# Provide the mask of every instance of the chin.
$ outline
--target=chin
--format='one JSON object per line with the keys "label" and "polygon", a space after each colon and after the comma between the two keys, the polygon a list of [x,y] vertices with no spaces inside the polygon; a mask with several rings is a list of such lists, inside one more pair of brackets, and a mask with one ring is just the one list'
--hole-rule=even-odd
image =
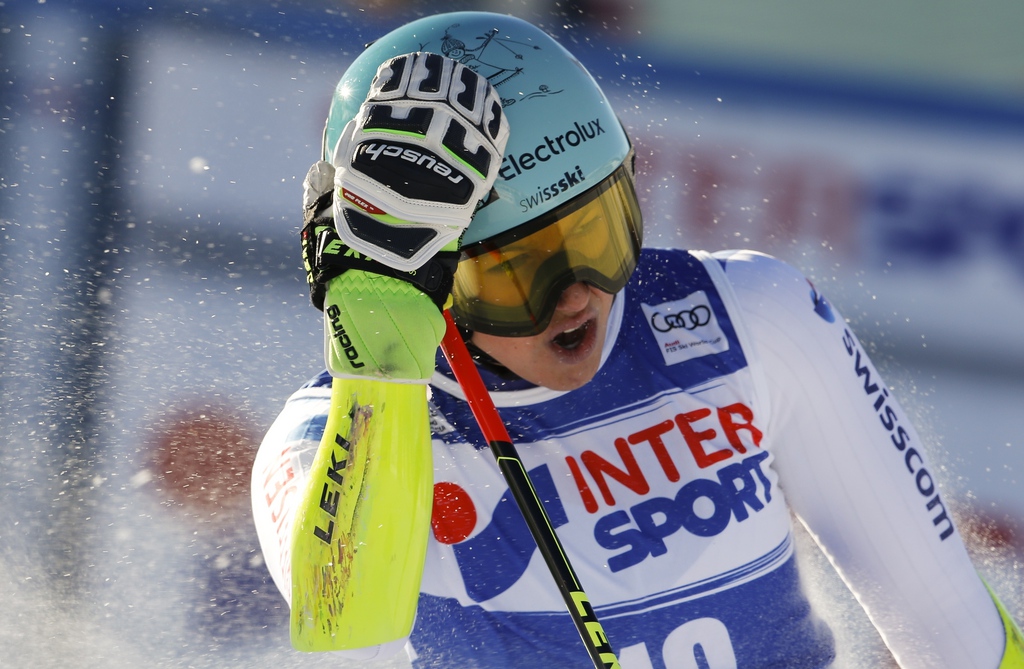
{"label": "chin", "polygon": [[557,391],[570,391],[575,390],[584,386],[592,380],[594,375],[592,374],[582,378],[560,378],[552,380],[551,379],[539,382],[533,382],[539,385]]}
{"label": "chin", "polygon": [[600,358],[598,352],[598,358],[594,360],[584,360],[571,365],[563,362],[554,362],[543,370],[536,379],[528,379],[534,384],[558,391],[568,391],[575,390],[591,382],[599,369]]}

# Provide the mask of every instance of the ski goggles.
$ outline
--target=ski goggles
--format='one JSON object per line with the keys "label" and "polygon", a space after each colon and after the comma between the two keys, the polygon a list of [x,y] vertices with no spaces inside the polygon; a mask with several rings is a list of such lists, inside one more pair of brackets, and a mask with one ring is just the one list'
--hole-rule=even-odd
{"label": "ski goggles", "polygon": [[452,312],[457,323],[470,330],[499,336],[516,337],[540,334],[548,326],[562,292],[574,283],[584,282],[610,294],[616,293],[624,287],[636,266],[642,239],[642,220],[630,170],[624,164],[600,183],[576,198],[543,215],[508,232],[464,247],[454,279]]}

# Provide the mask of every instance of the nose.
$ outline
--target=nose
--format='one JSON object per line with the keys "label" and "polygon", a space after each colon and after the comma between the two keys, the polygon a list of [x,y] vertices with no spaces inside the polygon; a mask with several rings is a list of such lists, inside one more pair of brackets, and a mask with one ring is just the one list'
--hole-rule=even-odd
{"label": "nose", "polygon": [[559,298],[556,308],[559,311],[570,313],[575,313],[584,309],[587,305],[590,299],[590,288],[586,283],[579,282],[571,285],[563,291]]}

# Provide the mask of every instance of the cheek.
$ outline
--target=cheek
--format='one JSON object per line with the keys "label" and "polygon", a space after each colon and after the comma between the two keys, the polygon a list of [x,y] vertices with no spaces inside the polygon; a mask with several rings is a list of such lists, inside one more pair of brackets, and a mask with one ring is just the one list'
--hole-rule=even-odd
{"label": "cheek", "polygon": [[604,292],[597,288],[591,287],[592,295],[591,300],[591,304],[596,308],[599,325],[603,327],[607,321],[614,302],[614,296]]}
{"label": "cheek", "polygon": [[472,341],[475,345],[500,363],[515,371],[530,363],[539,354],[538,343],[542,336],[521,338],[500,337],[486,334],[474,333]]}

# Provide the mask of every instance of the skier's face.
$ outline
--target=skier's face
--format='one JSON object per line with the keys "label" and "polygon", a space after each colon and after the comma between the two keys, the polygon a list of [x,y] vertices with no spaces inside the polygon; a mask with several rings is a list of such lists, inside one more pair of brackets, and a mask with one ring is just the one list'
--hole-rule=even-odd
{"label": "skier's face", "polygon": [[594,377],[600,364],[613,296],[587,284],[577,283],[568,287],[561,295],[549,325],[541,334],[528,337],[503,337],[475,332],[472,340],[478,347],[519,376],[537,385],[560,391],[572,390],[581,387]]}

